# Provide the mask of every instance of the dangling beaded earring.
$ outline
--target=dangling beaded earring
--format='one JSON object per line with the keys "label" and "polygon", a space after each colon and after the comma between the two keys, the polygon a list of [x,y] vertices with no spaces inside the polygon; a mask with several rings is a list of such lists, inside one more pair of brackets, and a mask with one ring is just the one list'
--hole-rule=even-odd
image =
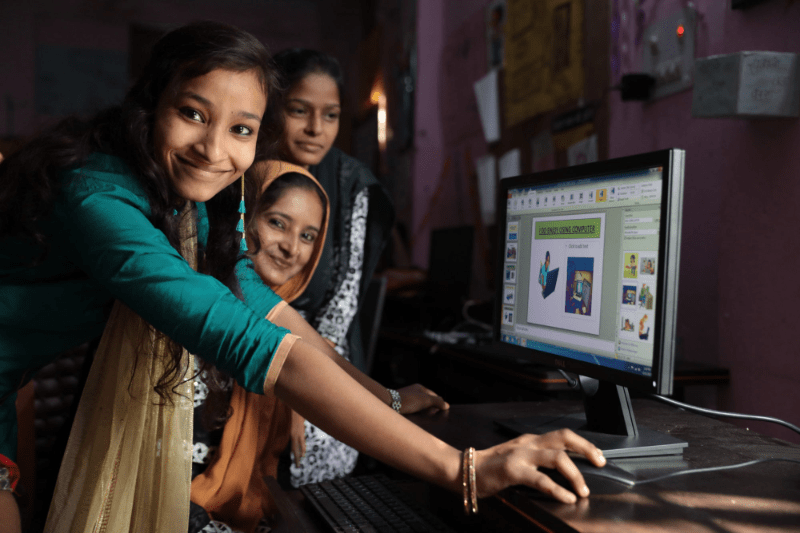
{"label": "dangling beaded earring", "polygon": [[245,231],[244,219],[246,211],[245,207],[244,190],[245,188],[244,175],[243,173],[241,180],[242,195],[241,196],[240,205],[238,211],[240,214],[240,218],[237,224],[236,230],[242,234],[242,238],[240,244],[240,252],[247,252],[248,250],[244,233]]}

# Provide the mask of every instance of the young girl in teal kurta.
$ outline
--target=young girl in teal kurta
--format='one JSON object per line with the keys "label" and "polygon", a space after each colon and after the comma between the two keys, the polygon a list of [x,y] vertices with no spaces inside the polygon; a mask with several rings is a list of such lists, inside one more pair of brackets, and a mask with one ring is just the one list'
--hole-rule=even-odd
{"label": "young girl in teal kurta", "polygon": [[[583,496],[589,492],[564,450],[583,453],[599,464],[603,458],[591,444],[571,433],[516,439],[486,451],[464,454],[431,436],[390,409],[393,395],[343,362],[299,315],[282,312],[275,325],[263,319],[279,299],[258,280],[248,257],[240,252],[240,209],[252,199],[245,172],[256,158],[266,158],[281,129],[281,108],[275,75],[264,47],[249,34],[220,23],[198,23],[170,32],[155,46],[151,60],[119,109],[100,114],[88,123],[66,122],[0,163],[0,463],[0,522],[12,531],[19,530],[19,512],[8,488],[13,488],[16,445],[15,392],[41,367],[63,350],[102,333],[112,301],[119,301],[156,330],[156,350],[132,355],[163,359],[163,369],[154,378],[154,387],[164,402],[180,402],[173,392],[184,375],[185,348],[233,376],[247,390],[274,394],[330,434],[391,465],[458,492],[462,491],[462,464],[472,458],[476,477],[465,496],[488,496],[511,484],[524,483],[545,490],[566,502],[576,497],[538,472],[536,466],[558,467]],[[432,405],[447,408],[441,398],[423,392],[402,395],[395,407],[406,412]],[[158,529],[183,530],[172,515]],[[187,258],[183,244],[191,240],[200,248]],[[196,236],[185,233],[187,219],[196,225]],[[111,384],[118,390],[131,385],[121,378]],[[149,452],[155,458],[163,450],[157,446]],[[197,257],[197,272],[187,259]]]}

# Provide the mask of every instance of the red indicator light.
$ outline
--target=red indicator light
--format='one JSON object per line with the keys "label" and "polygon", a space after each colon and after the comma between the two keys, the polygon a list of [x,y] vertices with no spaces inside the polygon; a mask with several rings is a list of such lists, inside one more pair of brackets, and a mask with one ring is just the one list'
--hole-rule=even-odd
{"label": "red indicator light", "polygon": [[683,25],[679,25],[677,28],[676,32],[678,37],[683,37],[684,33],[685,33],[685,29]]}

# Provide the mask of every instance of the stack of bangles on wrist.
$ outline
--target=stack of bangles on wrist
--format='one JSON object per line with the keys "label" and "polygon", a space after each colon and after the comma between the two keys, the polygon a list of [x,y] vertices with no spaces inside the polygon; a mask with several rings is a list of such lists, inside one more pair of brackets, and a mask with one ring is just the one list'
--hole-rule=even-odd
{"label": "stack of bangles on wrist", "polygon": [[462,454],[462,483],[464,510],[466,515],[477,514],[478,510],[477,495],[476,476],[474,459],[475,447],[468,447]]}

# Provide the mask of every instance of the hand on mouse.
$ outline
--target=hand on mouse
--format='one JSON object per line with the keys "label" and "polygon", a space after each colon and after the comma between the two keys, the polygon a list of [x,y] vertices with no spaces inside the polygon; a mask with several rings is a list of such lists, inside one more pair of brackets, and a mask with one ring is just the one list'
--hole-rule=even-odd
{"label": "hand on mouse", "polygon": [[[603,467],[606,462],[601,451],[588,441],[569,430],[565,429],[541,435],[523,435],[507,442],[475,453],[475,463],[478,497],[489,496],[509,486],[516,485],[526,485],[565,503],[576,503],[578,496],[585,497],[589,495],[589,490],[582,475],[567,453],[572,452],[585,456],[594,466]],[[557,470],[568,480],[575,489],[575,494],[562,487],[539,469],[546,468]]]}

